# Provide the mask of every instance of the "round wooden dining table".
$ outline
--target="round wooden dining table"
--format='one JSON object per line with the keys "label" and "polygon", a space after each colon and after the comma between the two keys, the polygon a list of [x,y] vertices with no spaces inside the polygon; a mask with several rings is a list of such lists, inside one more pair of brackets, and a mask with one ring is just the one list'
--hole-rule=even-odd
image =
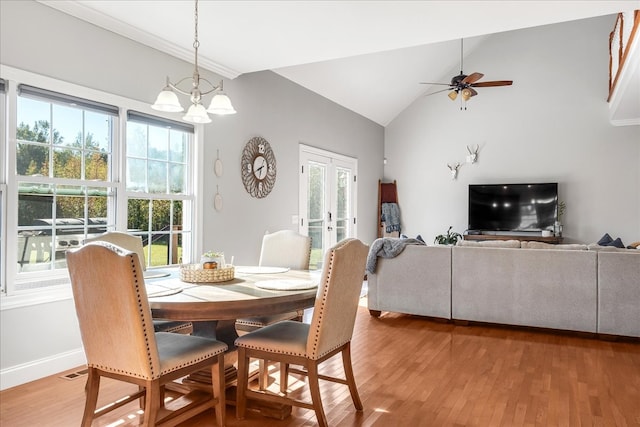
{"label": "round wooden dining table", "polygon": [[180,279],[178,270],[172,271],[166,277],[151,278],[146,280],[150,305],[154,318],[199,322],[233,320],[248,317],[283,313],[312,307],[315,302],[320,271],[304,271],[265,267],[241,267],[236,268],[233,279],[225,282],[207,283],[193,283],[185,282]]}
{"label": "round wooden dining table", "polygon": [[149,301],[153,317],[159,319],[191,321],[193,325],[193,335],[217,339],[227,343],[230,352],[235,349],[234,341],[238,337],[235,327],[235,319],[284,313],[313,307],[316,299],[317,287],[320,277],[320,271],[304,271],[273,267],[235,266],[234,278],[228,281],[211,283],[191,283],[180,280],[179,269],[164,270],[168,273],[145,279]]}
{"label": "round wooden dining table", "polygon": [[[235,319],[284,313],[313,307],[315,303],[321,271],[302,271],[271,267],[235,267],[234,279],[228,281],[213,283],[191,283],[182,281],[178,269],[165,270],[160,273],[149,272],[145,280],[148,297],[153,317],[159,319],[190,321],[193,325],[193,335],[216,339],[224,342],[229,346],[225,356],[225,376],[228,388],[232,391],[235,387],[237,354],[234,342],[238,336],[235,326]],[[208,389],[211,383],[210,371],[202,371],[187,378],[186,382],[189,386]],[[272,407],[265,407],[260,409],[264,415],[281,419],[289,415],[292,407],[285,405],[276,405]],[[233,400],[236,394],[228,393],[228,399]]]}

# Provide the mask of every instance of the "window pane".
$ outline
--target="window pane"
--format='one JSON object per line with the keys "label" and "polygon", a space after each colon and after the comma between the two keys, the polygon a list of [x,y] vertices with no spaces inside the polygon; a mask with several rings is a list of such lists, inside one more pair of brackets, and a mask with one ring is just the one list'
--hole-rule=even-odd
{"label": "window pane", "polygon": [[85,174],[84,178],[88,180],[94,180],[107,181],[109,176],[110,160],[111,156],[104,153],[93,152],[85,154]]}
{"label": "window pane", "polygon": [[170,161],[175,162],[184,163],[186,160],[186,146],[189,135],[183,132],[172,130],[170,132]]}
{"label": "window pane", "polygon": [[149,200],[139,199],[128,199],[128,220],[127,227],[129,231],[149,231],[149,222],[150,204]]}
{"label": "window pane", "polygon": [[81,147],[81,143],[83,134],[83,121],[82,110],[75,108],[54,104],[53,105],[53,128],[59,132],[59,138],[55,138],[54,144],[70,147]]}
{"label": "window pane", "polygon": [[85,111],[85,148],[92,150],[106,152],[111,152],[110,144],[111,140],[112,117],[109,115],[99,113],[91,111]]}
{"label": "window pane", "polygon": [[54,148],[54,176],[56,177],[74,179],[81,179],[82,163],[82,159],[81,152],[78,150],[63,148]]}
{"label": "window pane", "polygon": [[186,169],[184,165],[180,164],[169,164],[170,172],[170,179],[169,183],[170,187],[170,193],[176,194],[185,193],[185,177]]}
{"label": "window pane", "polygon": [[151,193],[167,193],[167,163],[163,162],[154,161],[148,160],[148,175],[149,179],[148,186],[148,191]]}
{"label": "window pane", "polygon": [[44,176],[49,176],[49,155],[50,151],[48,146],[36,144],[18,143],[16,149],[16,170],[18,175],[29,176],[39,175]]}
{"label": "window pane", "polygon": [[49,142],[50,118],[51,120],[50,104],[46,102],[25,98],[18,97],[17,102],[17,132],[16,136],[18,140],[44,142]]}
{"label": "window pane", "polygon": [[172,205],[170,200],[153,200],[152,205],[152,230],[157,231],[169,231],[171,222],[171,209]]}
{"label": "window pane", "polygon": [[127,190],[132,191],[137,191],[141,192],[146,190],[146,161],[142,159],[136,159],[128,158],[127,163]]}
{"label": "window pane", "polygon": [[130,122],[127,123],[127,157],[138,157],[145,158],[147,153],[147,125],[136,122]]}
{"label": "window pane", "polygon": [[163,160],[168,160],[168,150],[169,134],[168,129],[154,126],[149,126],[149,143],[148,156],[150,159]]}

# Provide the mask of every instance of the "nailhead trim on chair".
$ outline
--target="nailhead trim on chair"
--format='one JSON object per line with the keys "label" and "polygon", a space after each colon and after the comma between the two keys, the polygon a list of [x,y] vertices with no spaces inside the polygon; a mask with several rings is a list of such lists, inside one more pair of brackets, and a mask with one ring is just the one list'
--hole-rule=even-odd
{"label": "nailhead trim on chair", "polygon": [[140,284],[138,277],[138,272],[135,268],[135,261],[134,254],[130,254],[129,256],[133,271],[134,275],[135,283],[136,294],[138,299],[138,303],[139,313],[141,318],[143,322],[143,328],[145,332],[145,343],[147,351],[147,355],[149,364],[151,371],[151,379],[159,378],[161,374],[156,375],[155,371],[155,367],[152,361],[152,354],[149,341],[148,330],[149,330],[148,326],[145,322],[145,313],[143,309],[143,304],[141,295]]}

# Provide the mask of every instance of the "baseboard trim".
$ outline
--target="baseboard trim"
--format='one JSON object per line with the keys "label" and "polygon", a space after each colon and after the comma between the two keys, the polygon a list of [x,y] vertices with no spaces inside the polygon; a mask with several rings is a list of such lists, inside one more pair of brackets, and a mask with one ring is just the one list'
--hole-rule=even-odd
{"label": "baseboard trim", "polygon": [[13,387],[48,376],[57,374],[64,371],[86,364],[86,358],[83,349],[79,348],[68,352],[58,354],[45,358],[7,368],[0,370],[0,390],[4,390]]}

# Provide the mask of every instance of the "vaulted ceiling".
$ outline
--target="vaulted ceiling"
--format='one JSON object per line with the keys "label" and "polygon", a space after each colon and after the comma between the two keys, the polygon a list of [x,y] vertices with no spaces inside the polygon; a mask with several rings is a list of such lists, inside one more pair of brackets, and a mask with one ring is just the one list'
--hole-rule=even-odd
{"label": "vaulted ceiling", "polygon": [[[384,126],[429,88],[416,83],[427,80],[441,79],[460,62],[460,39],[465,38],[465,54],[469,54],[488,34],[610,14],[640,8],[640,1],[292,1],[222,1],[200,0],[198,7],[199,66],[231,79],[245,73],[271,70]],[[40,0],[44,4],[187,61],[193,63],[194,1],[178,0],[151,1],[145,0],[114,1],[110,0]]]}

